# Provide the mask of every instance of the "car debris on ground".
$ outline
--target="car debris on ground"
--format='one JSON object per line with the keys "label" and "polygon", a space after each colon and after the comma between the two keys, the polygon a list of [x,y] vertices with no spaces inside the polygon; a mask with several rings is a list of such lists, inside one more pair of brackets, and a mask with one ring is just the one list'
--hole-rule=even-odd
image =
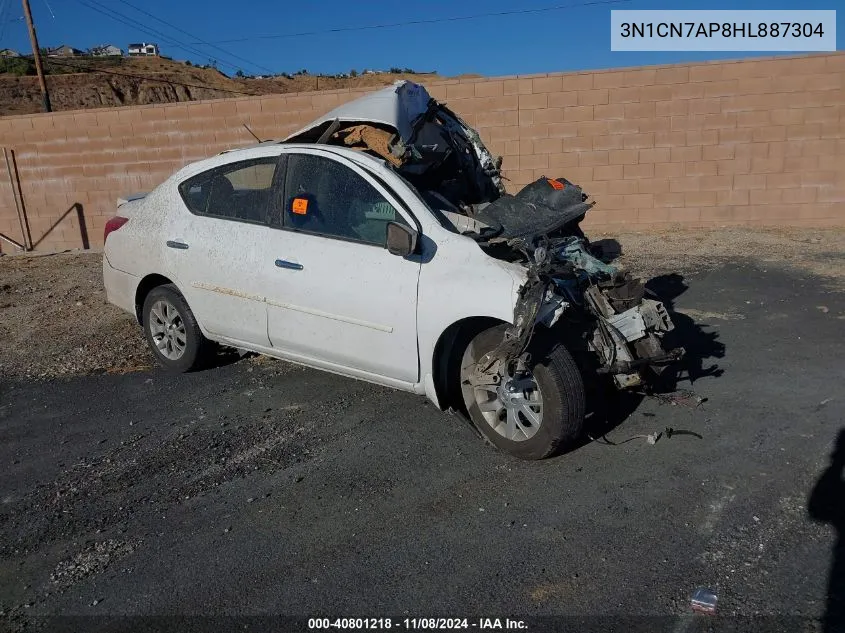
{"label": "car debris on ground", "polygon": [[692,610],[696,612],[715,616],[718,598],[715,589],[700,587],[693,592],[691,599]]}

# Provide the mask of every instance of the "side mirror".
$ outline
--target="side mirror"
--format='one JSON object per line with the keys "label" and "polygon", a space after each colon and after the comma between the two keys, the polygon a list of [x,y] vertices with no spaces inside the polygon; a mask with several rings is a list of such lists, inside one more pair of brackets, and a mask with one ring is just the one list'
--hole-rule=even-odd
{"label": "side mirror", "polygon": [[391,254],[403,257],[410,255],[416,250],[417,240],[418,235],[417,231],[397,222],[388,222],[386,231],[387,235],[387,249]]}

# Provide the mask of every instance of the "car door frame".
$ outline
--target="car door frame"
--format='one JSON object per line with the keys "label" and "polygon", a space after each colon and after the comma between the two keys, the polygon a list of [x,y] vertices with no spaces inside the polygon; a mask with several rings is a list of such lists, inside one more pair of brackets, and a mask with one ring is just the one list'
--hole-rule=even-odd
{"label": "car door frame", "polygon": [[[417,267],[412,301],[413,309],[412,338],[416,369],[415,380],[409,381],[339,363],[329,359],[308,355],[282,347],[274,347],[274,354],[306,364],[408,390],[415,391],[420,379],[420,364],[418,338],[418,288],[421,259],[417,254],[408,257]],[[362,179],[395,208],[406,223],[418,232],[419,237],[423,235],[421,223],[399,192],[380,175],[351,158],[344,152],[335,152],[330,148],[311,145],[292,145],[286,148],[281,156],[311,155],[330,160],[347,169]],[[284,176],[275,195],[277,203],[269,222],[270,230],[278,231],[293,241],[300,235],[309,240],[328,240],[346,243],[367,249],[381,249],[387,254],[386,247],[371,243],[334,235],[297,229],[284,224],[285,203],[287,199],[287,168],[290,164],[286,162]],[[282,303],[276,304],[268,298],[268,310],[273,306],[287,308],[292,306]],[[319,316],[328,316],[320,311],[307,309],[301,311]],[[355,319],[342,318],[338,321],[354,324]],[[268,330],[271,317],[268,313]]]}
{"label": "car door frame", "polygon": [[[281,203],[277,210],[279,211],[278,224],[274,224],[274,217],[268,217],[268,227],[295,233],[303,233],[325,237],[329,239],[339,239],[347,241],[354,241],[344,237],[326,235],[285,227],[283,223],[283,209],[286,196],[286,184],[287,158],[292,155],[301,154],[308,154],[330,159],[350,169],[367,180],[371,178],[374,182],[369,183],[391,203],[395,202],[396,209],[400,211],[406,219],[410,219],[413,227],[421,237],[424,233],[421,222],[408,203],[400,194],[383,176],[353,160],[343,153],[332,151],[331,146],[292,144],[284,147],[280,156],[280,165],[283,169],[285,179],[280,183],[274,182],[274,186],[278,186],[276,194]],[[282,174],[282,170],[277,170],[277,177]],[[378,189],[383,189],[386,193],[382,192]]]}

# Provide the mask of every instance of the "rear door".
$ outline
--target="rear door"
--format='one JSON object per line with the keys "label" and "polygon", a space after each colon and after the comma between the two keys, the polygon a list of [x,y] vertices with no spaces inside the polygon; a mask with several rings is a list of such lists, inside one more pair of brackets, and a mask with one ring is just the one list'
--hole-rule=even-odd
{"label": "rear door", "polygon": [[268,307],[268,329],[271,345],[293,355],[318,361],[330,368],[333,364],[409,383],[419,380],[416,319],[417,295],[420,261],[414,255],[404,258],[392,255],[386,249],[386,226],[390,220],[414,226],[413,219],[380,181],[354,163],[334,154],[304,150],[288,155],[282,207],[274,220],[273,234],[267,241],[267,257],[276,266],[279,283],[269,283],[265,290]]}
{"label": "rear door", "polygon": [[212,334],[229,339],[269,347],[266,311],[262,291],[267,276],[275,273],[274,266],[263,258],[262,245],[271,231],[268,227],[268,213],[272,200],[279,156],[271,156],[233,162],[207,171],[185,180],[178,186],[181,206],[171,217],[166,233],[166,249],[171,269],[192,310],[202,326]]}

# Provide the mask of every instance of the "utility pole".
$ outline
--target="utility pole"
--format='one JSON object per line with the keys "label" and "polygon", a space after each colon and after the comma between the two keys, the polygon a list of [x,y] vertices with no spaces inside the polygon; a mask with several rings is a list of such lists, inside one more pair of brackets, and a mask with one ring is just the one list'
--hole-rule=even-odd
{"label": "utility pole", "polygon": [[29,0],[22,0],[23,4],[23,9],[27,24],[34,56],[34,60],[42,94],[43,106],[45,112],[51,112],[51,106],[45,78],[42,65],[39,46],[30,8]]}

